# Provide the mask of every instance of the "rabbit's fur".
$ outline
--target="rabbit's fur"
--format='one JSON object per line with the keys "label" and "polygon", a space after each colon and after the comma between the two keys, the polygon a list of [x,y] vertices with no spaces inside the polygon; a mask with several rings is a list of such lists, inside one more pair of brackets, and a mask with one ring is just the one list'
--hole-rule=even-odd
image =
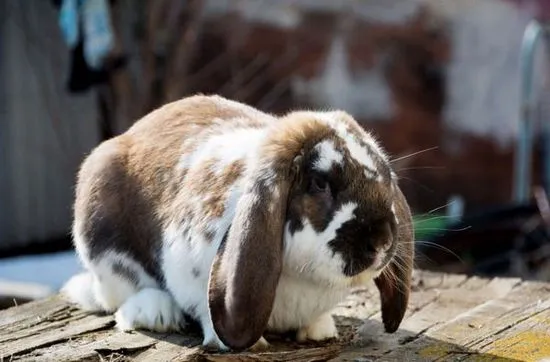
{"label": "rabbit's fur", "polygon": [[183,312],[199,321],[204,334],[203,345],[221,349],[243,349],[263,341],[263,331],[296,331],[298,340],[322,340],[338,336],[330,311],[349,294],[351,288],[364,285],[373,279],[381,292],[382,316],[387,332],[398,329],[407,305],[412,268],[413,246],[411,215],[387,156],[371,135],[361,128],[351,116],[341,111],[320,112],[296,111],[279,118],[222,97],[197,95],[165,105],[137,122],[126,133],[102,143],[83,162],[77,182],[73,232],[75,245],[86,271],[72,278],[62,291],[86,310],[115,312],[118,327],[124,330],[142,328],[158,331],[179,331],[185,326]]}

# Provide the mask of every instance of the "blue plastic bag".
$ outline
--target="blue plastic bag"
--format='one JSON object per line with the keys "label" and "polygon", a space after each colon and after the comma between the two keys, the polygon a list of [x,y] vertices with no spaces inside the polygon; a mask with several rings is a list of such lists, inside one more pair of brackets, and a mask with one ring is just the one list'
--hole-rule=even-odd
{"label": "blue plastic bag", "polygon": [[79,9],[81,0],[63,0],[60,10],[59,19],[59,25],[61,29],[62,34],[68,46],[72,48],[76,46],[79,38]]}
{"label": "blue plastic bag", "polygon": [[84,39],[84,54],[86,61],[91,68],[99,69],[103,65],[103,61],[110,52],[113,46],[113,38],[109,8],[106,0],[83,0],[82,10]]}
{"label": "blue plastic bag", "polygon": [[111,23],[109,7],[106,0],[63,0],[60,11],[59,20],[59,24],[66,43],[72,48],[76,46],[80,37],[80,21],[82,21],[82,26],[84,46],[84,57],[89,67],[95,69],[100,69],[106,57],[112,49],[114,42]]}

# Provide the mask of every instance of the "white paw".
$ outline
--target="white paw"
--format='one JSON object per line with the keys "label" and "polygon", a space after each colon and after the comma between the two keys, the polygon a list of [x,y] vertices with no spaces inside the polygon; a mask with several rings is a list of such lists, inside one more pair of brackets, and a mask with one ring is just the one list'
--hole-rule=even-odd
{"label": "white paw", "polygon": [[185,326],[183,315],[181,310],[176,304],[170,294],[164,291],[158,289],[146,288],[128,298],[115,314],[116,325],[119,330],[126,331],[137,329],[147,329],[152,331],[161,332],[181,331]]}
{"label": "white paw", "polygon": [[327,313],[318,318],[318,319],[308,326],[303,328],[299,329],[296,337],[299,342],[304,342],[308,340],[316,341],[320,341],[334,338],[338,338],[338,331],[336,327],[333,319],[331,315]]}
{"label": "white paw", "polygon": [[121,307],[125,301],[138,292],[138,290],[134,284],[128,281],[125,277],[112,273],[110,264],[105,262],[99,264],[94,271],[96,274],[93,285],[93,293],[98,304],[106,311],[112,313]]}
{"label": "white paw", "polygon": [[81,309],[92,312],[100,311],[103,309],[98,302],[94,294],[94,276],[88,272],[78,274],[70,278],[61,289],[60,294],[71,302],[77,304]]}
{"label": "white paw", "polygon": [[213,329],[207,328],[203,328],[203,336],[204,334],[202,345],[203,349],[214,352],[221,351],[229,351],[230,349],[220,340],[216,334]]}
{"label": "white paw", "polygon": [[262,336],[253,346],[248,349],[249,351],[254,352],[261,352],[266,350],[269,349],[270,345],[268,341]]}

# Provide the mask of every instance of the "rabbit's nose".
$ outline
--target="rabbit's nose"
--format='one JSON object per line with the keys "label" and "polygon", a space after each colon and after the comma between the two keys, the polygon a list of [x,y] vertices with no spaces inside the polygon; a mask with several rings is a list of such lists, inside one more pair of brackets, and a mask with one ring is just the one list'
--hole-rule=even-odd
{"label": "rabbit's nose", "polygon": [[371,238],[370,245],[371,251],[378,252],[387,252],[392,246],[393,242],[393,238],[391,230],[391,227],[389,223],[385,223],[380,230],[381,232],[372,239]]}

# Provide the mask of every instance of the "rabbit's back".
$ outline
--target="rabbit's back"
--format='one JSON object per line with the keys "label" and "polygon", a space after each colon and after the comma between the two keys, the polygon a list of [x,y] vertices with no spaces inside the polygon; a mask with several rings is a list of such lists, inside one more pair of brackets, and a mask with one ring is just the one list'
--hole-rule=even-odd
{"label": "rabbit's back", "polygon": [[[174,328],[180,325],[182,320],[175,311],[182,311],[206,324],[209,318],[207,296],[209,270],[217,250],[231,223],[250,157],[254,154],[267,133],[267,129],[276,119],[249,107],[215,96],[195,96],[166,105],[142,118],[124,134],[104,142],[94,149],[82,164],[77,181],[73,228],[74,242],[79,255],[90,274],[83,274],[65,289],[72,293],[72,299],[88,309],[110,311],[117,311],[117,323],[123,327],[131,322],[124,322],[130,314],[135,328],[136,310],[132,311],[132,298],[156,301],[158,305],[151,309],[165,311],[163,321],[142,321],[148,325],[160,323],[159,330]],[[214,335],[204,337],[219,345]]]}
{"label": "rabbit's back", "polygon": [[[167,228],[174,219],[184,219],[183,210],[199,206],[208,186],[220,189],[225,178],[235,178],[244,165],[242,160],[264,125],[271,121],[270,117],[251,108],[214,96],[195,96],[165,105],[141,119],[125,133],[103,143],[93,150],[83,163],[79,172],[76,191],[73,233],[80,253],[88,262],[107,252],[125,253],[144,268],[154,278],[162,282],[163,275],[158,260],[158,253],[162,248],[162,240]],[[227,165],[230,169],[229,176],[222,173]],[[216,168],[221,168],[216,172],[207,172]]]}

